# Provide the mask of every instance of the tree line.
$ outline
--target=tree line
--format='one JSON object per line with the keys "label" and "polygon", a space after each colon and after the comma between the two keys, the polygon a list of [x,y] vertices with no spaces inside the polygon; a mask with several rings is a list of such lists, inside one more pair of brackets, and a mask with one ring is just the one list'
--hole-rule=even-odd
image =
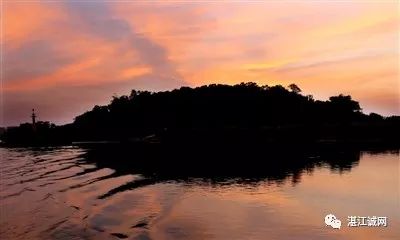
{"label": "tree line", "polygon": [[34,132],[30,123],[22,124],[18,127],[6,130],[2,137],[3,141],[10,143],[19,143],[36,141],[50,143],[93,140],[117,140],[128,141],[134,139],[140,139],[150,135],[161,136],[193,131],[213,133],[224,131],[231,132],[263,132],[265,137],[276,138],[281,137],[290,138],[295,137],[299,138],[306,137],[315,139],[357,136],[361,137],[366,136],[377,138],[389,138],[394,141],[393,130],[399,130],[400,122],[400,116],[384,117],[376,113],[364,114],[359,103],[347,95],[332,96],[326,101],[316,100],[310,95],[304,95],[298,85],[292,84],[285,88],[281,85],[271,86],[260,86],[255,83],[250,82],[235,85],[213,84],[194,88],[184,87],[170,91],[154,92],[132,90],[129,95],[113,96],[111,102],[104,106],[95,106],[90,110],[76,117],[73,123],[59,126],[47,122],[38,122]]}

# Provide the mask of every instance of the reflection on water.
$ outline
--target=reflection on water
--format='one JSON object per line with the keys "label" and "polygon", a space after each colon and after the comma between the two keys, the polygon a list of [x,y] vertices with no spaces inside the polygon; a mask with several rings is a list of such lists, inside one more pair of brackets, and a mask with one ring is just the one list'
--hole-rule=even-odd
{"label": "reflection on water", "polygon": [[[291,165],[283,161],[275,166],[258,168],[254,173],[243,167],[236,167],[234,172],[219,175],[214,166],[207,166],[210,174],[199,174],[200,171],[188,171],[184,174],[169,169],[153,167],[158,171],[151,171],[151,164],[145,168],[129,164],[119,164],[123,159],[106,155],[94,155],[86,150],[75,147],[51,149],[1,149],[0,235],[1,239],[189,239],[394,239],[400,238],[399,173],[399,152],[373,153],[351,151],[343,154],[331,153],[327,155],[308,154],[297,158],[291,155]],[[347,215],[373,216],[388,216],[389,226],[385,228],[348,228]],[[342,222],[342,229],[337,230],[324,226],[324,215],[334,213]]]}

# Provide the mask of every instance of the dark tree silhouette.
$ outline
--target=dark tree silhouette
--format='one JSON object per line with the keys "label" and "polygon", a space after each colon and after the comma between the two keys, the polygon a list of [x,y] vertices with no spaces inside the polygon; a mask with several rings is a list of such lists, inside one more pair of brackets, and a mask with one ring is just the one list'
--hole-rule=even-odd
{"label": "dark tree silhouette", "polygon": [[280,85],[272,86],[259,86],[255,83],[250,82],[233,85],[213,84],[194,88],[184,87],[170,91],[160,92],[153,92],[132,90],[129,96],[114,96],[109,104],[105,106],[96,106],[91,110],[77,116],[72,124],[57,127],[53,125],[40,124],[36,132],[32,132],[32,125],[23,123],[20,127],[8,129],[1,138],[7,143],[69,143],[73,141],[87,141],[110,140],[129,142],[148,141],[197,141],[201,143],[232,141],[238,140],[246,142],[293,142],[298,143],[322,141],[345,141],[361,142],[369,141],[398,143],[398,139],[394,133],[400,130],[399,117],[383,117],[377,114],[366,115],[362,113],[360,105],[349,96],[341,95],[330,97],[328,101],[314,100],[311,95],[303,96],[300,88],[294,84],[290,84],[287,89]]}
{"label": "dark tree silhouette", "polygon": [[295,84],[290,84],[288,87],[291,91],[296,93],[300,93],[303,91]]}

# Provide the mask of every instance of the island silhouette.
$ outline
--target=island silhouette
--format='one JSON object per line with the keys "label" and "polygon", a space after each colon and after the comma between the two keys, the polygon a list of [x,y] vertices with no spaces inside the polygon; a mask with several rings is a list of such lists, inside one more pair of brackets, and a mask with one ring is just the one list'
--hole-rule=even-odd
{"label": "island silhouette", "polygon": [[214,84],[194,88],[184,87],[170,91],[153,92],[132,90],[130,95],[114,96],[109,104],[104,106],[94,105],[93,109],[75,117],[72,123],[58,126],[50,122],[36,121],[36,113],[32,112],[32,123],[22,123],[17,127],[10,127],[2,131],[1,138],[4,145],[11,146],[26,145],[39,146],[66,144],[77,144],[86,145],[106,143],[116,143],[128,145],[141,144],[160,144],[167,148],[184,147],[222,148],[236,146],[257,146],[271,149],[281,146],[305,147],[304,146],[336,144],[399,148],[400,116],[391,116],[385,117],[375,113],[367,114],[363,113],[359,103],[346,95],[331,96],[327,101],[316,100],[310,95],[303,95],[301,89],[295,84],[291,84],[286,88],[280,85],[272,86],[260,86],[252,82],[234,85]]}

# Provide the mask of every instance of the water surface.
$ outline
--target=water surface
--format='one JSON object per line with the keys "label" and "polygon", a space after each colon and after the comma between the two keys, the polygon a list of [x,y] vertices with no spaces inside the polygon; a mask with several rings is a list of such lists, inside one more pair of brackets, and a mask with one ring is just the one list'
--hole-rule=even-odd
{"label": "water surface", "polygon": [[[400,239],[399,170],[399,155],[395,152],[373,153],[359,152],[355,160],[341,165],[338,158],[333,163],[320,160],[295,171],[286,171],[284,175],[259,177],[211,177],[159,178],[122,168],[113,168],[114,164],[100,164],[85,158],[87,150],[76,147],[63,147],[46,149],[1,149],[0,230],[0,239],[153,239],[157,240],[170,239],[225,239],[229,240],[240,239]],[[363,227],[355,228],[346,227],[348,215],[371,216],[388,216],[388,227],[370,228]],[[342,228],[339,230],[324,226],[324,215],[332,213],[342,220]],[[109,159],[110,163],[118,161],[118,159]]]}

